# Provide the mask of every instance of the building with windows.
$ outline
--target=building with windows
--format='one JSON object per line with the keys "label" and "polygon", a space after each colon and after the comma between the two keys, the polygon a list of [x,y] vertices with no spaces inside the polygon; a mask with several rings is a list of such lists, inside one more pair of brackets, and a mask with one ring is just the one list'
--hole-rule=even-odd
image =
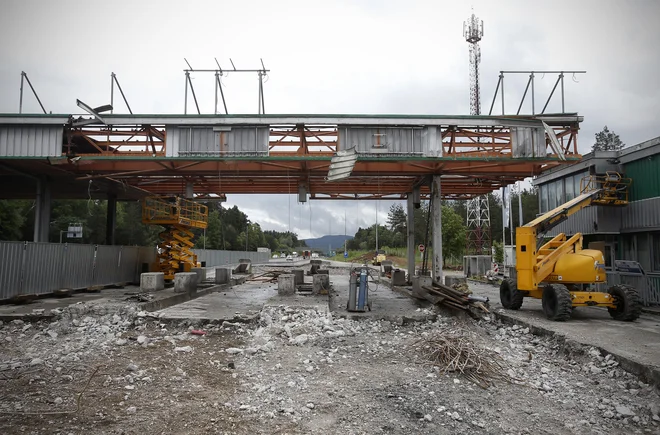
{"label": "building with windows", "polygon": [[[580,232],[584,235],[583,246],[603,251],[608,272],[608,284],[627,283],[639,286],[646,304],[660,304],[660,137],[617,151],[593,152],[585,155],[581,162],[571,166],[558,168],[545,172],[533,181],[539,190],[539,211],[544,213],[566,202],[579,195],[582,181],[588,175],[604,175],[609,171],[615,171],[633,180],[629,190],[629,204],[622,207],[590,206],[576,213],[547,233],[546,237],[552,237],[560,233],[570,235]],[[642,284],[615,271],[614,264],[615,260],[630,260],[639,262],[646,275]]]}

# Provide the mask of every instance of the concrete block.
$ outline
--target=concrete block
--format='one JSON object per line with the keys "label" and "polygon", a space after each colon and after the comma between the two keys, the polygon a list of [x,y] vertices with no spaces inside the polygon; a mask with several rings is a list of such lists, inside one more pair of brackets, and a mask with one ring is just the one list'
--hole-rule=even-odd
{"label": "concrete block", "polygon": [[215,283],[218,284],[226,284],[230,283],[232,275],[232,269],[230,268],[216,268],[215,271]]}
{"label": "concrete block", "polygon": [[313,280],[312,293],[313,295],[326,294],[328,293],[330,286],[329,275],[325,274],[318,274],[313,276]]}
{"label": "concrete block", "polygon": [[329,273],[328,269],[319,269],[317,272],[317,274],[320,274],[329,275]]}
{"label": "concrete block", "polygon": [[316,265],[320,267],[322,263],[322,260],[317,259],[314,259],[310,260],[310,262],[311,265]]}
{"label": "concrete block", "polygon": [[140,277],[140,290],[144,292],[148,292],[162,290],[164,289],[164,272],[151,272],[149,273],[142,273]]}
{"label": "concrete block", "polygon": [[432,286],[432,278],[429,276],[414,276],[412,279],[412,285],[413,289],[412,293],[413,297],[420,298],[424,297],[420,295],[423,293],[421,287],[426,286]]}
{"label": "concrete block", "polygon": [[282,274],[278,276],[278,295],[284,296],[287,295],[295,295],[295,276],[292,274]]}
{"label": "concrete block", "polygon": [[391,282],[393,286],[405,286],[406,284],[406,279],[405,275],[406,275],[404,271],[399,269],[396,269],[392,271],[391,276]]}
{"label": "concrete block", "polygon": [[191,268],[191,272],[193,272],[197,274],[198,278],[197,283],[198,285],[203,282],[206,278],[206,269],[201,267],[193,267],[195,268]]}
{"label": "concrete block", "polygon": [[196,292],[197,284],[198,274],[194,272],[180,272],[175,274],[174,281],[174,291],[178,293],[192,293]]}
{"label": "concrete block", "polygon": [[300,269],[294,269],[292,270],[294,277],[294,285],[298,286],[304,284],[304,270]]}
{"label": "concrete block", "polygon": [[235,273],[246,274],[250,274],[252,270],[252,266],[251,261],[250,259],[239,259],[239,265],[235,268],[233,272]]}

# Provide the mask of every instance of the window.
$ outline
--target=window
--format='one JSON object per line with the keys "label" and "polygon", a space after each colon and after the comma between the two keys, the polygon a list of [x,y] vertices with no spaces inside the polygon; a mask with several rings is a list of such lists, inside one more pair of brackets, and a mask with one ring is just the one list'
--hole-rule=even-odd
{"label": "window", "polygon": [[548,183],[548,210],[551,210],[557,207],[557,183],[555,182],[550,182],[552,183]]}
{"label": "window", "polygon": [[645,270],[651,270],[651,252],[649,240],[650,239],[649,234],[637,234],[637,247],[638,261]]}
{"label": "window", "polygon": [[564,196],[564,179],[560,179],[556,181],[556,188],[557,206],[559,206],[565,203]]}
{"label": "window", "polygon": [[574,176],[569,176],[571,177],[568,177],[564,180],[565,184],[565,188],[566,202],[572,200],[576,195],[575,196],[574,181]]}
{"label": "window", "polygon": [[548,211],[548,184],[540,186],[541,201],[540,208],[540,213],[544,213]]}
{"label": "window", "polygon": [[660,233],[652,233],[651,238],[652,236],[652,271],[660,271]]}

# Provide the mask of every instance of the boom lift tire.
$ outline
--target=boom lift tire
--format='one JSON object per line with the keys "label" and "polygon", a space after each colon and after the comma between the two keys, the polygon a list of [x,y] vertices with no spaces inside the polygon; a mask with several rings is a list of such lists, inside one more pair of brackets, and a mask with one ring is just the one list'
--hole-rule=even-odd
{"label": "boom lift tire", "polygon": [[610,288],[607,292],[616,298],[616,302],[617,308],[608,308],[609,315],[616,320],[627,321],[634,321],[641,315],[641,307],[637,290],[630,286],[626,285],[617,285]]}
{"label": "boom lift tire", "polygon": [[520,309],[523,303],[524,296],[523,292],[517,290],[517,283],[515,279],[505,279],[500,286],[500,300],[503,307],[507,309],[517,310]]}
{"label": "boom lift tire", "polygon": [[572,309],[572,301],[570,291],[563,285],[555,284],[545,286],[542,296],[542,306],[547,318],[556,321],[566,321],[571,317]]}

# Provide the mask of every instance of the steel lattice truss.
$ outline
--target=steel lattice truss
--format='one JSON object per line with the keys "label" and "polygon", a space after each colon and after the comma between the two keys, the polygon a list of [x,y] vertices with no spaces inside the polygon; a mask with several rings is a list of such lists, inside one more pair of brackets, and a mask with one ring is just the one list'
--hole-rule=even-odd
{"label": "steel lattice truss", "polygon": [[[442,175],[442,197],[450,199],[464,199],[487,193],[533,175],[552,166],[578,161],[577,134],[581,118],[574,113],[539,117],[403,117],[389,116],[359,117],[348,115],[325,116],[299,115],[226,116],[130,115],[105,116],[105,123],[89,123],[81,127],[74,127],[70,120],[62,125],[64,131],[61,157],[45,159],[15,159],[4,161],[2,168],[54,177],[72,176],[86,187],[90,179],[94,187],[104,182],[116,186],[115,193],[120,196],[130,191],[132,197],[150,194],[184,194],[191,183],[196,196],[211,198],[231,194],[298,193],[301,188],[313,199],[350,199],[403,198],[416,186],[420,186],[422,195],[428,195],[428,178],[433,175]],[[332,156],[348,145],[340,143],[339,129],[357,122],[375,129],[402,125],[413,128],[435,124],[441,137],[441,156],[433,157],[419,153],[361,153],[350,177],[344,181],[330,182],[325,181]],[[268,150],[264,153],[187,153],[172,157],[168,135],[171,126],[222,125],[261,125],[268,128]],[[561,145],[561,157],[547,145],[546,155],[534,157],[514,157],[512,153],[512,129],[519,125],[539,125],[542,120],[551,126]],[[48,123],[46,115],[33,116],[26,121]],[[94,189],[85,189],[87,194],[94,193]],[[17,122],[5,119],[4,123]]]}

